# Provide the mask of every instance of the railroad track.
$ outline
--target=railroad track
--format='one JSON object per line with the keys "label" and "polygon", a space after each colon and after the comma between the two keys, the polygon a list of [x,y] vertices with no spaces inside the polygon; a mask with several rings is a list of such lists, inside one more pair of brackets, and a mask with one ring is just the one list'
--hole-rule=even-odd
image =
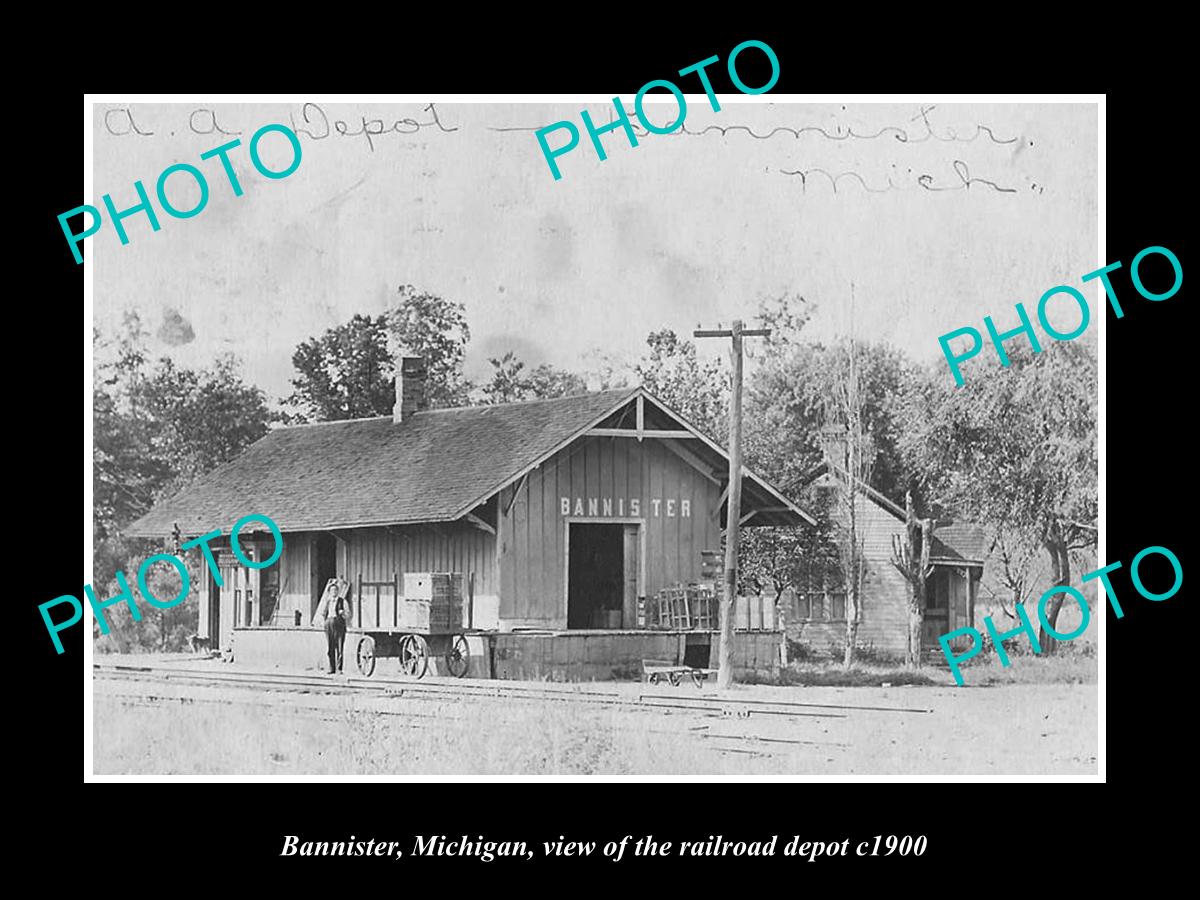
{"label": "railroad track", "polygon": [[[718,754],[776,758],[846,747],[845,742],[818,739],[804,724],[813,720],[842,720],[861,714],[930,714],[930,710],[910,707],[843,704],[705,695],[701,693],[662,693],[620,684],[609,689],[577,685],[445,679],[332,678],[316,674],[236,671],[168,665],[94,664],[93,679],[106,684],[96,693],[136,708],[179,704],[186,706],[253,706],[272,716],[297,716],[333,723],[343,722],[349,710],[333,705],[335,697],[354,697],[358,713],[403,718],[406,728],[439,729],[449,721],[465,719],[463,701],[482,705],[493,699],[523,704],[568,703],[622,713],[622,729],[696,741]],[[741,720],[732,734],[725,723],[731,718]]]}
{"label": "railroad track", "polygon": [[137,666],[98,663],[93,666],[93,678],[153,681],[219,687],[278,690],[305,693],[346,694],[413,699],[471,699],[496,698],[536,701],[563,701],[621,708],[676,710],[746,719],[756,716],[803,718],[845,718],[856,712],[880,712],[904,714],[931,714],[932,710],[921,708],[818,703],[770,699],[640,692],[634,694],[577,687],[513,682],[444,680],[418,681],[348,677],[332,680],[327,676],[292,673],[265,673],[184,668],[173,666]]}
{"label": "railroad track", "polygon": [[[346,711],[326,706],[293,702],[283,705],[265,704],[261,698],[250,697],[235,699],[226,696],[212,697],[147,693],[143,691],[125,691],[106,689],[101,695],[131,707],[154,708],[177,704],[187,707],[215,706],[219,707],[236,706],[251,707],[268,715],[281,716],[296,716],[336,724],[344,723]],[[671,729],[650,727],[640,722],[637,730],[642,733],[676,738],[686,737],[712,744],[711,749],[720,754],[737,754],[761,757],[781,757],[808,747],[846,747],[844,743],[793,738],[750,733],[723,733],[710,731],[710,725],[685,726]],[[371,707],[356,710],[361,713],[403,718],[406,729],[442,729],[448,720],[462,720],[467,718],[453,710],[420,711],[408,707],[404,709],[386,709]],[[653,706],[643,709],[648,716]]]}

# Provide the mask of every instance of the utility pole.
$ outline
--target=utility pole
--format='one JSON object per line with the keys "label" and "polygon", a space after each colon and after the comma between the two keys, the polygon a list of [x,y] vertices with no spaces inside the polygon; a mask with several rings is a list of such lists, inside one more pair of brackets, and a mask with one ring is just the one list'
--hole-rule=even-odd
{"label": "utility pole", "polygon": [[729,688],[733,680],[731,657],[733,634],[733,616],[736,593],[741,496],[741,443],[743,360],[743,338],[749,336],[770,337],[770,329],[744,329],[742,320],[734,320],[731,330],[695,330],[695,338],[728,337],[732,339],[731,357],[732,367],[730,414],[729,457],[730,462],[726,522],[725,572],[721,614],[721,631],[719,648],[717,685],[719,689]]}

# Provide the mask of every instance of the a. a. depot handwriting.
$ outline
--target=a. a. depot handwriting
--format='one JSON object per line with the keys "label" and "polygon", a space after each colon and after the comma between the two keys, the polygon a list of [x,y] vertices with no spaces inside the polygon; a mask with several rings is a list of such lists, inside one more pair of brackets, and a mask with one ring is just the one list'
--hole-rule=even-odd
{"label": "a. a. depot handwriting", "polygon": [[[442,122],[434,103],[429,103],[420,110],[429,116],[423,120],[408,117],[396,119],[389,124],[382,118],[369,118],[364,115],[349,119],[333,119],[319,103],[305,102],[299,110],[299,120],[295,111],[288,112],[292,131],[314,141],[319,141],[335,136],[364,139],[369,152],[375,152],[375,139],[391,134],[410,135],[427,128],[434,128],[442,132],[455,132],[460,130],[459,126],[448,126]],[[147,123],[141,119],[146,114],[139,112],[137,118],[129,107],[115,107],[105,111],[103,122],[108,135],[117,137],[134,136],[149,137],[161,133],[158,126]],[[190,110],[187,120],[187,131],[199,135],[223,134],[234,135],[243,133],[240,129],[232,128],[219,118],[215,110],[205,107]]]}

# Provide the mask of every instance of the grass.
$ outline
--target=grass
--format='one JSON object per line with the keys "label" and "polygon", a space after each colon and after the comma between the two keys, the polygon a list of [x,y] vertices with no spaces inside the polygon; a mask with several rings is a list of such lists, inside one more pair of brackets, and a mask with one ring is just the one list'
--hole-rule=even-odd
{"label": "grass", "polygon": [[[909,669],[896,662],[857,661],[847,670],[839,660],[827,659],[794,660],[780,670],[778,679],[758,678],[739,678],[744,683],[778,684],[789,686],[876,687],[886,684],[945,687],[955,685],[955,680],[945,663],[923,665],[920,669]],[[966,685],[1037,684],[1091,684],[1097,682],[1098,669],[1096,656],[1086,653],[1065,652],[1061,650],[1054,655],[1010,654],[1010,666],[1004,668],[994,653],[983,654],[965,663],[961,669]]]}
{"label": "grass", "polygon": [[[1052,656],[1035,655],[1010,656],[1010,666],[1004,668],[996,656],[990,655],[982,662],[969,661],[963,668],[963,676],[965,684],[980,686],[1022,684],[1095,684],[1098,679],[1098,659],[1094,656],[1071,654],[1056,654]],[[946,678],[952,682],[952,677],[946,669]]]}
{"label": "grass", "polygon": [[420,721],[356,707],[352,697],[320,719],[281,708],[235,705],[180,705],[130,706],[117,699],[95,696],[94,753],[97,774],[424,775],[616,775],[710,773],[738,774],[743,763],[673,734],[665,738],[643,729],[620,728],[612,715],[561,702],[504,708],[469,705],[452,706]]}
{"label": "grass", "polygon": [[[847,670],[839,659],[793,660],[774,677],[747,672],[737,675],[737,683],[788,686],[835,687],[928,686],[933,687],[955,686],[956,682],[948,666],[942,660],[935,664],[927,663],[918,669],[907,668],[902,663],[889,660],[858,660]],[[1003,667],[995,653],[985,653],[968,661],[961,667],[966,685],[1045,684],[1096,684],[1098,679],[1098,661],[1094,655],[1060,652],[1054,655],[1010,654],[1010,666]],[[636,678],[636,673],[630,673],[629,678]]]}
{"label": "grass", "polygon": [[[217,688],[188,690],[174,699],[147,702],[162,686],[146,682],[143,695],[107,694],[99,681],[94,700],[94,757],[96,774],[412,776],[600,775],[604,776],[870,774],[1085,774],[1096,770],[1096,703],[1094,659],[1020,657],[1004,670],[993,659],[966,669],[966,689],[953,688],[949,671],[931,667],[917,671],[862,665],[845,673],[838,665],[795,664],[784,677],[796,684],[871,685],[849,690],[839,686],[747,691],[749,695],[810,702],[859,705],[862,709],[829,710],[829,716],[735,718],[727,714],[704,716],[672,709],[634,710],[558,700],[495,698],[410,703],[366,695],[324,694],[291,695]],[[907,698],[879,684],[899,685],[902,676],[942,690],[908,690]],[[678,688],[679,700],[691,699],[695,689]],[[890,710],[914,705],[930,712]]]}
{"label": "grass", "polygon": [[850,669],[843,668],[840,662],[793,662],[781,669],[777,679],[761,679],[739,678],[744,683],[780,684],[787,686],[816,686],[849,687],[869,686],[878,687],[886,683],[893,685],[941,685],[947,680],[937,678],[937,671],[930,669],[913,670],[898,666],[856,662]]}

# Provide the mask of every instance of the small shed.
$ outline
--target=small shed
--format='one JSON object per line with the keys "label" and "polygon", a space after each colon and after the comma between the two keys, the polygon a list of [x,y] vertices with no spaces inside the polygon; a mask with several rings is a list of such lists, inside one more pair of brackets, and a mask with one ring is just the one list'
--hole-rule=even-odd
{"label": "small shed", "polygon": [[[857,526],[861,531],[865,570],[858,641],[895,656],[904,655],[907,645],[909,584],[893,564],[893,536],[905,537],[905,510],[866,483],[856,479],[855,505]],[[933,573],[927,578],[922,637],[922,650],[940,650],[938,637],[954,629],[974,625],[975,605],[986,553],[985,535],[980,525],[957,523],[935,528],[930,556]],[[789,634],[796,639],[822,649],[845,644],[846,602],[844,578],[837,566],[814,556],[806,568],[789,609]],[[848,513],[844,498],[851,480],[843,469],[827,461],[808,473],[807,483],[818,491],[834,491],[838,499],[831,505],[844,528]]]}

